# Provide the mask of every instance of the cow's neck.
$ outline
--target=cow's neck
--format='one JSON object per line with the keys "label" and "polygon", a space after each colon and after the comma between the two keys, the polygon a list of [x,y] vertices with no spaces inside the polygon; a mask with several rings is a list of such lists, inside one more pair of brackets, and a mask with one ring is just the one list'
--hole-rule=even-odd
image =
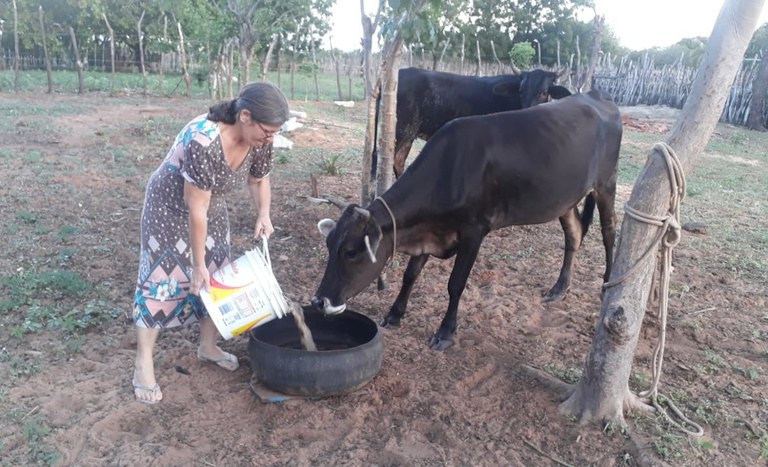
{"label": "cow's neck", "polygon": [[397,247],[397,234],[398,222],[397,215],[383,198],[378,197],[367,207],[382,231],[382,244],[390,251],[387,256],[393,256]]}

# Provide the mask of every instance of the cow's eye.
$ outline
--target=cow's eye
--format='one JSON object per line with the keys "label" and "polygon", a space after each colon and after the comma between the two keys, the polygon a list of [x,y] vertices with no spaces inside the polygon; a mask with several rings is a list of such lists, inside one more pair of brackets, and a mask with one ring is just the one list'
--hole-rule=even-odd
{"label": "cow's eye", "polygon": [[354,250],[348,250],[344,253],[347,258],[352,259],[356,257],[358,253],[358,251],[353,249]]}

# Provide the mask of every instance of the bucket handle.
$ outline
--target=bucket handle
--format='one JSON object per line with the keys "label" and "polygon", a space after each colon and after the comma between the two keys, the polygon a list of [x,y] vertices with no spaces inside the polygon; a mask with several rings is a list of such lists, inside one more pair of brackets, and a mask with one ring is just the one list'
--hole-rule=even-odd
{"label": "bucket handle", "polygon": [[262,247],[263,255],[270,270],[271,272],[272,270],[271,261],[268,248],[268,243],[266,234],[261,236],[262,242]]}

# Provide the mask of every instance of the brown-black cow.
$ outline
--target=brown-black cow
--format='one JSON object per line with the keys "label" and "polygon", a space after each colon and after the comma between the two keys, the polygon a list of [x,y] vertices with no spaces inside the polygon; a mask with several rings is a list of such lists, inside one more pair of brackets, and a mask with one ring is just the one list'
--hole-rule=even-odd
{"label": "brown-black cow", "polygon": [[[570,95],[566,87],[555,85],[558,73],[538,69],[512,74],[482,77],[470,76],[412,68],[403,68],[398,71],[397,113],[396,136],[393,169],[396,177],[400,177],[404,170],[406,160],[415,139],[420,138],[426,141],[446,123],[457,118],[526,108]],[[375,179],[375,163],[373,175]]]}
{"label": "brown-black cow", "polygon": [[[559,277],[544,300],[562,300],[570,286],[573,259],[592,221],[595,205],[598,209],[606,258],[604,281],[610,276],[615,236],[615,200],[617,169],[622,132],[620,111],[608,94],[593,90],[529,109],[456,119],[443,127],[427,142],[418,158],[389,189],[365,208],[348,204],[337,222],[325,218],[318,225],[326,240],[329,255],[326,268],[312,303],[326,314],[342,313],[348,299],[361,291],[379,275],[396,250],[411,255],[399,295],[381,324],[386,327],[399,326],[415,281],[430,255],[443,259],[457,255],[448,283],[449,304],[441,325],[430,340],[430,348],[444,350],[452,344],[457,325],[457,310],[466,282],[483,240],[490,231],[511,225],[534,224],[559,219],[565,234],[565,253]],[[576,206],[582,200],[586,200],[581,214]]]}

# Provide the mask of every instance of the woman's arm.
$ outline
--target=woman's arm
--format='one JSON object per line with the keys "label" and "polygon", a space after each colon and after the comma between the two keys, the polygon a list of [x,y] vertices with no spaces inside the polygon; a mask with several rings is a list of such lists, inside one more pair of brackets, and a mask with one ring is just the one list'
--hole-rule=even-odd
{"label": "woman's arm", "polygon": [[257,178],[249,175],[248,182],[248,188],[258,213],[254,233],[255,238],[259,239],[263,236],[270,237],[274,230],[270,217],[271,195],[271,187],[269,177]]}
{"label": "woman's arm", "polygon": [[188,224],[189,222],[189,232],[190,248],[192,255],[192,274],[189,292],[194,295],[198,295],[201,288],[209,289],[209,273],[205,263],[205,244],[207,236],[207,226],[208,220],[207,215],[211,197],[211,192],[200,189],[189,182],[185,180],[184,185],[184,199],[189,211]]}

